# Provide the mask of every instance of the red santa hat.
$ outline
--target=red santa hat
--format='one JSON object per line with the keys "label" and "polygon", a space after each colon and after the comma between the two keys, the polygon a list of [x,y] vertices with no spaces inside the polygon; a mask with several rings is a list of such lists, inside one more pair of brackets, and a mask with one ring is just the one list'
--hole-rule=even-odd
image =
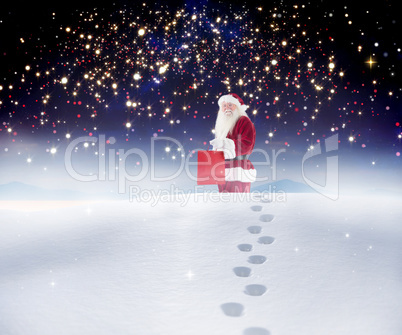
{"label": "red santa hat", "polygon": [[242,114],[245,114],[245,112],[249,106],[245,105],[244,101],[236,94],[234,93],[230,93],[226,95],[223,95],[219,98],[218,103],[218,104],[221,109],[221,106],[224,101],[232,103],[237,106]]}

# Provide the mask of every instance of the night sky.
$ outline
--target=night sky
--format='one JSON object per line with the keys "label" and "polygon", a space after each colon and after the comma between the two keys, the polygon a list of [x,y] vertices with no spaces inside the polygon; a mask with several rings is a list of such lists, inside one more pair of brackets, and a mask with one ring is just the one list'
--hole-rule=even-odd
{"label": "night sky", "polygon": [[[326,0],[306,3],[291,1],[247,1],[241,6],[215,1],[195,1],[163,3],[116,1],[108,5],[75,1],[47,6],[33,3],[27,5],[17,1],[2,6],[0,14],[0,153],[3,168],[11,164],[44,165],[77,137],[84,136],[114,138],[119,147],[148,147],[151,138],[169,136],[182,143],[186,154],[191,154],[196,148],[206,149],[212,137],[219,95],[235,92],[249,105],[248,114],[256,126],[257,136],[256,147],[266,150],[285,148],[288,152],[302,153],[334,134],[338,134],[340,151],[352,157],[362,157],[361,165],[369,168],[380,161],[398,169],[401,165],[402,139],[401,23],[396,1],[358,2]],[[176,159],[178,153],[170,149],[163,153],[163,159]],[[2,181],[11,179],[3,176]]]}

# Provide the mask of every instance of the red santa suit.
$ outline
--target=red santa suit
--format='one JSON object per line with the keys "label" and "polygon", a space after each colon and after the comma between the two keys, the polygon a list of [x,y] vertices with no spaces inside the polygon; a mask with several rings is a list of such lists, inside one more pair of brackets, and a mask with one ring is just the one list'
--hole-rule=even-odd
{"label": "red santa suit", "polygon": [[216,139],[210,142],[214,145],[214,150],[223,150],[225,158],[225,184],[218,185],[220,192],[250,192],[251,183],[256,180],[256,171],[248,156],[252,153],[255,143],[256,132],[253,124],[245,112],[248,106],[245,106],[243,100],[235,94],[229,94],[220,98],[218,102],[219,106],[221,106],[222,101],[230,102],[236,105],[239,109],[240,116],[236,122],[232,130],[228,132],[226,138],[221,141]]}

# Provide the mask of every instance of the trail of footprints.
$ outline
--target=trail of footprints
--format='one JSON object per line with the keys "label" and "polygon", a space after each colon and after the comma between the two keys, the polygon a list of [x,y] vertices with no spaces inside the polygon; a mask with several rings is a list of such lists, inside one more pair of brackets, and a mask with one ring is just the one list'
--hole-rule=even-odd
{"label": "trail of footprints", "polygon": [[[225,315],[232,317],[238,317],[243,316],[245,307],[242,304],[234,302],[231,302],[220,305]],[[264,285],[258,284],[245,285],[244,294],[255,297],[261,296],[266,293],[267,289]],[[245,266],[241,266],[233,268],[234,275],[245,278],[252,276],[252,268]],[[264,328],[252,327],[244,330],[243,335],[270,335],[270,332]],[[250,266],[254,265],[257,266],[263,264],[268,260],[264,255],[250,255],[248,259]],[[257,240],[259,244],[267,245],[272,244],[275,240],[275,238],[271,236],[259,236]],[[263,231],[263,227],[258,225],[252,225],[247,228],[249,234],[258,235]],[[260,223],[265,223],[273,221],[275,215],[269,214],[262,214],[259,218]],[[239,244],[237,247],[240,252],[250,252],[254,249],[252,244]],[[261,212],[264,208],[260,205],[254,205],[249,208],[254,212]],[[267,203],[271,200],[261,199],[261,203]]]}

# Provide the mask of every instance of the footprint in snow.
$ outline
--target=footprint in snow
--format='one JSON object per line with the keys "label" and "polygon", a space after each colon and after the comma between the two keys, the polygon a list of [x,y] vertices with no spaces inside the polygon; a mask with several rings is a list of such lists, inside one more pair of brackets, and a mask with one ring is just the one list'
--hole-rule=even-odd
{"label": "footprint in snow", "polygon": [[244,307],[242,304],[238,303],[230,302],[231,303],[226,303],[221,305],[221,308],[226,316],[237,317],[239,317],[243,315]]}
{"label": "footprint in snow", "polygon": [[262,296],[266,291],[267,290],[265,286],[258,284],[256,284],[246,285],[244,293],[251,296]]}
{"label": "footprint in snow", "polygon": [[252,264],[262,264],[266,262],[267,258],[265,256],[259,255],[254,255],[249,257],[248,262]]}
{"label": "footprint in snow", "polygon": [[250,233],[253,234],[257,234],[261,233],[262,227],[260,226],[251,226],[247,228]]}
{"label": "footprint in snow", "polygon": [[249,208],[253,211],[257,212],[262,211],[262,206],[258,205],[254,206],[252,206]]}
{"label": "footprint in snow", "polygon": [[275,238],[270,236],[263,236],[259,238],[258,241],[261,244],[272,244],[275,240]]}
{"label": "footprint in snow", "polygon": [[271,222],[274,218],[275,216],[271,214],[264,214],[260,216],[259,220],[262,222]]}
{"label": "footprint in snow", "polygon": [[263,328],[256,327],[252,327],[244,330],[243,335],[270,335],[271,333],[267,330]]}
{"label": "footprint in snow", "polygon": [[239,246],[238,244],[238,249],[241,251],[246,252],[250,252],[253,248],[251,244],[240,244]]}
{"label": "footprint in snow", "polygon": [[235,267],[233,270],[236,275],[236,276],[241,277],[249,277],[251,274],[251,269],[247,267]]}
{"label": "footprint in snow", "polygon": [[260,196],[255,199],[257,199],[262,203],[270,203],[272,202],[272,198],[271,194],[261,194]]}

